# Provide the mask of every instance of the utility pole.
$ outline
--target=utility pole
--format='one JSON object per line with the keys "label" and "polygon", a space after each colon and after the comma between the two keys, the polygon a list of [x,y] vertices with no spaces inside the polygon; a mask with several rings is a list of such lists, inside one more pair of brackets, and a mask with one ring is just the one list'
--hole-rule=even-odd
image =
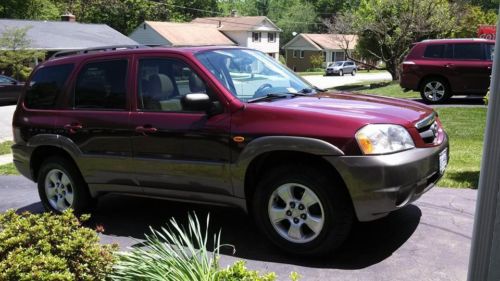
{"label": "utility pole", "polygon": [[472,242],[469,264],[468,281],[495,281],[500,280],[500,165],[500,56],[499,47],[500,29],[499,22],[497,22],[495,47],[493,61],[493,67],[491,79],[488,109],[480,176]]}

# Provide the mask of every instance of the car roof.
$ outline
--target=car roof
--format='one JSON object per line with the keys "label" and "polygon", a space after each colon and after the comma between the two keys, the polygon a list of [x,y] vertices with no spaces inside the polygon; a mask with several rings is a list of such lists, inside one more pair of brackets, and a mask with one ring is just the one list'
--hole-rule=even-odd
{"label": "car roof", "polygon": [[182,47],[161,47],[143,47],[128,49],[104,50],[97,50],[82,54],[71,54],[66,56],[56,57],[50,59],[44,62],[43,65],[55,65],[69,63],[75,63],[79,61],[83,60],[87,58],[105,58],[109,56],[125,55],[136,54],[192,54],[204,51],[216,50],[233,49],[248,49],[246,48],[231,46],[204,46]]}
{"label": "car roof", "polygon": [[477,43],[481,42],[490,43],[495,43],[495,41],[482,38],[450,38],[446,39],[427,39],[417,43],[415,44],[441,44],[460,43]]}

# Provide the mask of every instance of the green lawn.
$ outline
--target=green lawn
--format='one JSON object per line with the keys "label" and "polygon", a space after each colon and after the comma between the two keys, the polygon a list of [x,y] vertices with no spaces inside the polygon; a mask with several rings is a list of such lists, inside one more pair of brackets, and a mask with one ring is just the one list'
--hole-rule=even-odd
{"label": "green lawn", "polygon": [[447,187],[472,188],[477,188],[478,184],[481,158],[482,156],[484,130],[486,121],[486,108],[438,108],[437,111],[444,127],[449,136],[450,142],[450,161],[446,172],[444,176],[437,185]]}
{"label": "green lawn", "polygon": [[0,175],[19,175],[19,174],[13,163],[8,163],[10,164],[0,165]]}
{"label": "green lawn", "polygon": [[420,93],[411,91],[405,92],[401,88],[397,82],[393,82],[389,83],[376,83],[360,84],[341,86],[333,88],[333,90],[340,91],[356,92],[366,94],[383,96],[396,98],[413,99],[420,98]]}
{"label": "green lawn", "polygon": [[5,141],[0,143],[0,155],[7,154],[13,153],[11,151],[11,147],[13,143],[12,141]]}

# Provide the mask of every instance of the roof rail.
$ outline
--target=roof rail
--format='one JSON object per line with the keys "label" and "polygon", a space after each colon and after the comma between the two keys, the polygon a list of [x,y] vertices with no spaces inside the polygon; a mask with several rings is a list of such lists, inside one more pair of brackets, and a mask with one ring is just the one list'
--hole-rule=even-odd
{"label": "roof rail", "polygon": [[423,42],[441,41],[447,40],[454,41],[463,41],[467,40],[478,41],[486,41],[489,39],[481,38],[442,38],[440,39],[427,39],[420,41]]}
{"label": "roof rail", "polygon": [[111,46],[105,46],[92,48],[82,49],[69,50],[65,51],[61,51],[57,52],[50,57],[49,60],[57,58],[69,56],[74,55],[85,54],[94,52],[113,51],[118,50],[135,49],[146,48],[150,48],[150,47],[143,45],[115,45]]}

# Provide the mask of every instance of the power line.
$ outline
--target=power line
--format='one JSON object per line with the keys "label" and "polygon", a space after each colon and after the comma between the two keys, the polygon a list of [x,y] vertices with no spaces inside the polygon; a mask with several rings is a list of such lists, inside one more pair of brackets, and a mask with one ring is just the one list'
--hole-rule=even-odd
{"label": "power line", "polygon": [[[214,11],[188,7],[169,3],[159,2],[151,0],[146,0],[148,1],[155,4],[160,5],[176,7],[182,9],[209,13],[213,14],[222,15],[226,17],[228,16],[226,13]],[[223,23],[229,23],[237,25],[247,26],[251,26],[253,27],[255,25],[224,20],[222,19],[213,19],[205,18],[203,19],[208,20],[217,21]],[[324,23],[322,22],[301,22],[289,21],[285,21],[286,23],[295,24],[317,25],[324,25]],[[271,19],[269,19],[274,22],[276,21]]]}

